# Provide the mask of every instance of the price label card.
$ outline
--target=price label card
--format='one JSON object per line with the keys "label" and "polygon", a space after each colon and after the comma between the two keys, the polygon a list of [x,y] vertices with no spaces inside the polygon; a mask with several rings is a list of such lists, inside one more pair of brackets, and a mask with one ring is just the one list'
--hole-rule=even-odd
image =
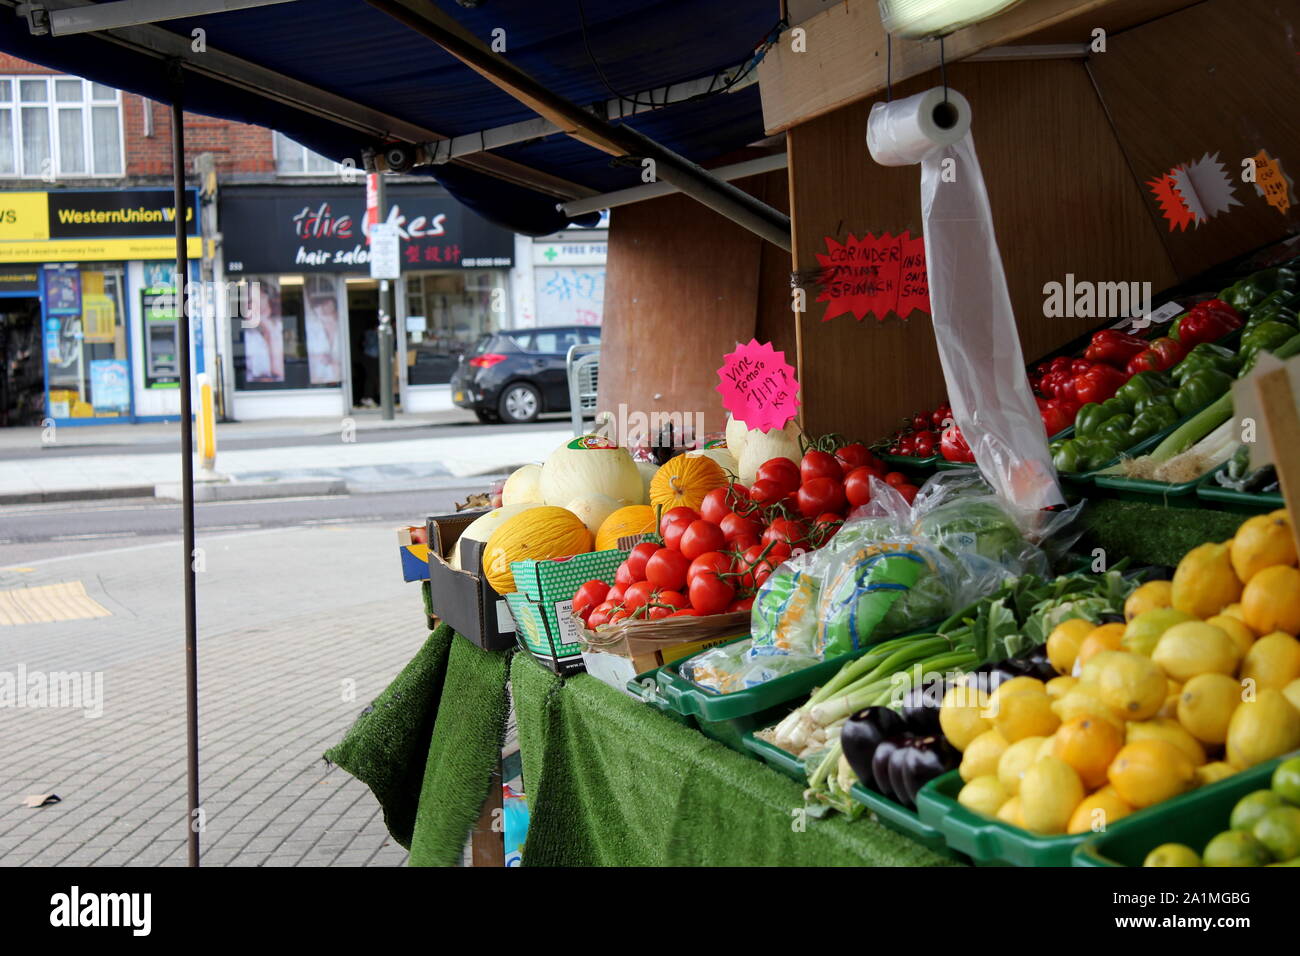
{"label": "price label card", "polygon": [[386,222],[373,224],[369,232],[370,245],[370,278],[381,279],[396,279],[400,277],[400,240],[396,225]]}
{"label": "price label card", "polygon": [[721,394],[724,405],[733,416],[750,428],[767,432],[773,429],[781,429],[797,415],[799,404],[799,388],[794,369],[786,362],[784,353],[773,349],[770,343],[759,343],[753,338],[748,344],[738,344],[736,350],[726,355],[722,367],[717,371],[721,382],[715,389]]}

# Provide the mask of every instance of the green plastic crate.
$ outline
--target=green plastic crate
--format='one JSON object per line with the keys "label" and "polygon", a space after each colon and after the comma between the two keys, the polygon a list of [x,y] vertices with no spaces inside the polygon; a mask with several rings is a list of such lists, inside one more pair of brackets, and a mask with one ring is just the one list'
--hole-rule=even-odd
{"label": "green plastic crate", "polygon": [[917,812],[909,809],[877,793],[859,782],[854,784],[850,791],[852,798],[866,807],[873,819],[890,829],[910,838],[931,850],[951,858],[962,859],[960,852],[951,846],[940,829],[923,821]]}
{"label": "green plastic crate", "polygon": [[1137,457],[1154,448],[1166,437],[1177,429],[1187,419],[1185,418],[1161,431],[1126,449],[1122,449],[1117,456],[1097,469],[1081,473],[1059,473],[1060,480],[1069,485],[1093,487],[1095,478],[1103,472],[1119,463],[1122,457]]}
{"label": "green plastic crate", "polygon": [[1202,478],[1198,483],[1195,494],[1201,502],[1210,502],[1215,508],[1245,514],[1254,514],[1267,513],[1285,507],[1284,497],[1280,492],[1266,493],[1244,492],[1226,488],[1218,484],[1215,477],[1218,472],[1227,467],[1226,463]]}
{"label": "green plastic crate", "polygon": [[941,455],[936,454],[923,458],[908,456],[888,454],[882,454],[877,457],[887,464],[903,470],[922,471],[932,469],[944,460]]}
{"label": "green plastic crate", "polygon": [[746,750],[759,758],[778,771],[798,782],[805,783],[807,779],[806,770],[802,760],[784,749],[756,736],[754,731],[743,735],[743,745]]}
{"label": "green plastic crate", "polygon": [[1123,500],[1137,500],[1151,502],[1153,498],[1168,504],[1172,502],[1185,505],[1194,505],[1197,488],[1204,476],[1200,476],[1189,481],[1176,484],[1154,480],[1131,478],[1121,475],[1097,474],[1094,478],[1094,485],[1098,488],[1111,492],[1116,497]]}
{"label": "green plastic crate", "polygon": [[1108,832],[1092,836],[1079,845],[1073,852],[1074,866],[1103,867],[1141,867],[1147,853],[1165,843],[1181,843],[1201,852],[1212,837],[1227,829],[1231,809],[1241,797],[1256,790],[1268,788],[1273,770],[1285,758],[1275,758],[1210,786],[1202,788],[1119,821]]}
{"label": "green plastic crate", "polygon": [[672,708],[658,692],[658,685],[655,679],[656,669],[638,675],[626,684],[627,690],[665,716],[685,726],[694,728],[697,726],[693,717],[680,713]]}

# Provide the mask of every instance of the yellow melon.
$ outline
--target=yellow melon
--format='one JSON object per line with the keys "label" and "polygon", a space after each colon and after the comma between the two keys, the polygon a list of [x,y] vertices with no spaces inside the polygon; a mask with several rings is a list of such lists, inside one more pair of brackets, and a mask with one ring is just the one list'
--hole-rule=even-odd
{"label": "yellow melon", "polygon": [[592,535],[576,515],[564,508],[539,505],[516,514],[500,525],[488,538],[482,558],[483,570],[490,586],[500,595],[516,591],[512,562],[528,559],[551,560],[591,551]]}
{"label": "yellow melon", "polygon": [[721,466],[709,457],[679,454],[660,467],[650,485],[650,505],[661,506],[665,511],[677,507],[684,506],[698,511],[708,491],[727,486],[728,478]]}
{"label": "yellow melon", "polygon": [[595,551],[615,549],[621,537],[655,532],[656,528],[655,510],[647,505],[630,505],[619,509],[610,514],[600,525],[595,536]]}

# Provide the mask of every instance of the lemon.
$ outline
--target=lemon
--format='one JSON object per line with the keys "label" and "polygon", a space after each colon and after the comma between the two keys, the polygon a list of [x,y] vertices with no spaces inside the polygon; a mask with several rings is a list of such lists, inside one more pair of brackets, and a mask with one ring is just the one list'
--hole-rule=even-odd
{"label": "lemon", "polygon": [[1279,690],[1266,689],[1259,692],[1255,699],[1242,701],[1230,720],[1226,743],[1227,761],[1241,770],[1300,747],[1300,714]]}
{"label": "lemon", "polygon": [[1068,690],[1065,695],[1053,703],[1053,710],[1062,721],[1083,716],[1090,716],[1111,721],[1122,728],[1122,719],[1102,699],[1095,685],[1081,682]]}
{"label": "lemon", "polygon": [[1003,753],[1008,748],[1008,743],[997,730],[990,729],[984,732],[972,740],[965,749],[959,769],[961,778],[968,782],[985,775],[996,775],[999,761]]}
{"label": "lemon", "polygon": [[1283,798],[1271,790],[1256,790],[1242,797],[1233,808],[1229,820],[1230,829],[1251,831],[1260,818],[1273,809],[1285,805]]}
{"label": "lemon", "polygon": [[1127,624],[1121,643],[1121,649],[1134,653],[1150,656],[1161,636],[1172,626],[1194,619],[1191,615],[1173,608],[1156,608],[1139,613]]}
{"label": "lemon", "polygon": [[957,799],[960,804],[976,812],[995,817],[997,812],[1011,798],[995,775],[983,775],[970,780],[959,793]]}
{"label": "lemon", "polygon": [[1242,598],[1242,586],[1233,569],[1230,558],[1229,544],[1206,543],[1190,550],[1179,563],[1173,576],[1171,606],[1201,619],[1216,615],[1226,606]]}
{"label": "lemon", "polygon": [[1056,733],[1051,736],[1044,738],[1037,751],[1035,756],[1035,760],[1040,759],[1045,756],[1053,756],[1056,738]]}
{"label": "lemon", "polygon": [[1240,675],[1243,680],[1252,680],[1258,689],[1270,688],[1281,690],[1300,677],[1300,642],[1290,635],[1279,631],[1265,635],[1254,642],[1241,664]]}
{"label": "lemon", "polygon": [[1131,621],[1147,610],[1170,607],[1172,603],[1172,582],[1163,580],[1154,580],[1142,584],[1126,599],[1124,606],[1124,617],[1126,622]]}
{"label": "lemon", "polygon": [[1166,687],[1166,697],[1156,715],[1157,717],[1175,719],[1177,715],[1177,707],[1182,691],[1182,685],[1172,680],[1167,680]]}
{"label": "lemon", "polygon": [[1300,677],[1288,683],[1281,691],[1296,710],[1300,710]]}
{"label": "lemon", "polygon": [[1020,800],[1019,796],[1013,796],[1006,801],[999,809],[996,815],[998,819],[1018,827],[1023,827],[1023,823]]}
{"label": "lemon", "polygon": [[1049,834],[1064,833],[1075,810],[1085,797],[1085,791],[1077,773],[1064,761],[1051,756],[1038,759],[1025,773],[1020,785],[1021,814],[1026,828],[1037,833]]}
{"label": "lemon", "polygon": [[1096,682],[1102,701],[1126,720],[1143,720],[1154,715],[1162,706],[1167,696],[1167,680],[1161,668],[1149,658],[1134,653],[1110,652],[1093,658],[1099,664]]}
{"label": "lemon", "polygon": [[1234,674],[1238,661],[1237,648],[1228,634],[1218,627],[1200,621],[1191,621],[1173,626],[1163,634],[1152,653],[1152,659],[1172,679],[1185,682],[1200,674],[1207,673]]}
{"label": "lemon", "polygon": [[1067,763],[1076,771],[1084,785],[1091,791],[1106,784],[1108,767],[1125,742],[1121,731],[1110,721],[1093,717],[1079,717],[1063,723],[1054,736],[1051,754]]}
{"label": "lemon", "polygon": [[1248,583],[1257,572],[1276,565],[1292,565],[1296,563],[1297,555],[1291,525],[1285,514],[1281,515],[1275,514],[1253,516],[1239,526],[1230,550],[1230,559],[1235,573],[1240,580]]}
{"label": "lemon", "polygon": [[1278,630],[1294,635],[1300,632],[1300,570],[1289,566],[1280,565],[1264,568],[1252,576],[1242,595],[1241,602],[1246,622],[1257,634],[1267,634]]}
{"label": "lemon", "polygon": [[1288,805],[1270,809],[1258,819],[1251,831],[1252,835],[1269,850],[1275,861],[1285,861],[1300,856],[1300,809]]}
{"label": "lemon", "polygon": [[1067,833],[1072,834],[1092,832],[1104,832],[1110,824],[1132,813],[1134,809],[1123,801],[1112,787],[1107,786],[1084,798],[1075,809],[1067,826]]}
{"label": "lemon", "polygon": [[1239,602],[1228,605],[1220,612],[1224,616],[1229,616],[1241,621],[1243,624],[1247,624],[1242,606]]}
{"label": "lemon", "polygon": [[1073,687],[1080,681],[1076,678],[1071,676],[1059,676],[1047,682],[1045,689],[1047,693],[1054,701],[1060,699]]}
{"label": "lemon", "polygon": [[1108,769],[1108,779],[1123,800],[1135,808],[1143,808],[1173,797],[1191,788],[1195,783],[1195,767],[1185,754],[1173,744],[1161,739],[1141,739],[1127,744],[1121,749]]}
{"label": "lemon", "polygon": [[1040,691],[1045,692],[1045,683],[1037,679],[1025,676],[1013,678],[999,685],[989,696],[984,716],[991,720],[995,717],[999,709],[1002,699],[1008,696],[1026,691]]}
{"label": "lemon", "polygon": [[1237,772],[1236,768],[1224,761],[1217,761],[1208,763],[1196,768],[1197,786],[1205,786],[1230,777]]}
{"label": "lemon", "polygon": [[959,751],[964,751],[971,741],[991,727],[991,723],[982,713],[988,702],[988,695],[981,689],[965,682],[958,682],[948,690],[942,701],[939,714],[941,728],[949,743]]}
{"label": "lemon", "polygon": [[1125,627],[1118,623],[1112,623],[1099,626],[1089,633],[1081,645],[1071,673],[1077,675],[1081,672],[1082,668],[1094,655],[1106,651],[1115,651],[1120,649]]}
{"label": "lemon", "polygon": [[1256,640],[1256,635],[1243,621],[1236,617],[1224,613],[1207,619],[1206,623],[1220,628],[1230,637],[1237,649],[1238,659],[1243,658]]}
{"label": "lemon", "polygon": [[1186,845],[1175,843],[1167,843],[1157,847],[1148,854],[1144,860],[1143,867],[1198,867],[1202,865],[1200,858],[1194,850]]}
{"label": "lemon", "polygon": [[1243,830],[1229,830],[1216,835],[1207,845],[1203,853],[1203,864],[1207,867],[1249,867],[1265,865],[1271,861],[1271,855],[1267,848],[1260,844],[1251,833]]}
{"label": "lemon", "polygon": [[1074,618],[1061,623],[1051,632],[1046,643],[1046,647],[1048,658],[1054,669],[1060,674],[1067,675],[1071,673],[1080,646],[1089,633],[1096,627],[1093,623],[1084,618]]}
{"label": "lemon", "polygon": [[1046,738],[1040,737],[1033,737],[1020,740],[1008,746],[998,760],[997,775],[1007,792],[1013,796],[1018,795],[1023,775],[1031,764],[1036,760],[1039,748]]}
{"label": "lemon", "polygon": [[1162,739],[1175,746],[1186,755],[1195,768],[1206,763],[1206,754],[1202,745],[1176,720],[1156,718],[1148,721],[1138,722],[1129,722],[1124,742],[1128,743],[1144,739]]}
{"label": "lemon", "polygon": [[1020,692],[1002,696],[993,717],[993,725],[1010,744],[1026,738],[1046,736],[1054,732],[1060,721],[1052,709],[1052,701],[1044,689],[1024,689]]}
{"label": "lemon", "polygon": [[1218,745],[1226,742],[1230,720],[1242,699],[1242,687],[1236,679],[1222,674],[1203,674],[1192,678],[1184,686],[1178,703],[1177,716],[1179,722],[1193,737],[1205,744]]}

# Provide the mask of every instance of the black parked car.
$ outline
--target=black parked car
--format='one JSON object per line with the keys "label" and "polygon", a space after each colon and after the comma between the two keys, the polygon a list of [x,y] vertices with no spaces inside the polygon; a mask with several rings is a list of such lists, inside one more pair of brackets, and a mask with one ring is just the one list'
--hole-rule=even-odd
{"label": "black parked car", "polygon": [[566,361],[569,348],[574,345],[600,343],[600,328],[588,326],[564,326],[506,330],[482,336],[470,352],[462,356],[450,382],[454,404],[474,411],[482,422],[531,422],[542,412],[568,412],[570,408]]}

